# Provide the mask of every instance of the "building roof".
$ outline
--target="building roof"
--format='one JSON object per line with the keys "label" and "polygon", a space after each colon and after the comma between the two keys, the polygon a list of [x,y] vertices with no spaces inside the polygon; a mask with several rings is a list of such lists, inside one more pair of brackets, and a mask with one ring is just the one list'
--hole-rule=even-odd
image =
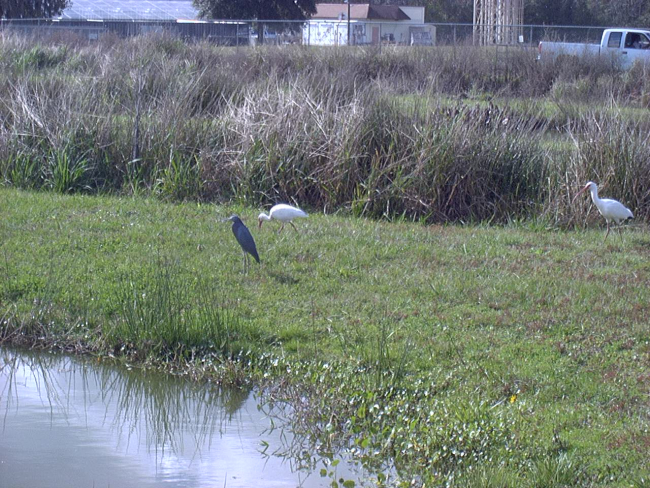
{"label": "building roof", "polygon": [[198,19],[198,12],[191,0],[72,0],[70,6],[63,10],[60,19],[95,19],[108,20],[112,19],[129,20],[165,20],[188,19]]}
{"label": "building roof", "polygon": [[[141,20],[157,20],[198,19],[198,11],[194,6],[192,0],[72,0],[69,5],[58,18],[62,19]],[[397,5],[377,5],[365,3],[367,4],[350,4],[350,19],[367,20],[381,20],[396,21],[411,20],[409,16]],[[340,19],[347,18],[348,10],[348,3],[316,3],[317,12],[310,18],[317,19]]]}
{"label": "building roof", "polygon": [[[389,20],[393,21],[410,20],[409,16],[401,10],[399,6],[391,5],[357,4],[350,4],[350,19],[365,20]],[[310,17],[313,19],[340,19],[347,18],[348,12],[348,4],[344,4],[316,3],[317,12]]]}

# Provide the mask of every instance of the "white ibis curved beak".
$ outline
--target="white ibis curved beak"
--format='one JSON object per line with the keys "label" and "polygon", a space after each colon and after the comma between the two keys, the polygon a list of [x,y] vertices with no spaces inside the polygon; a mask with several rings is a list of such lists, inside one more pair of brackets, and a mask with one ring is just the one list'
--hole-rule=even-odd
{"label": "white ibis curved beak", "polygon": [[590,185],[586,185],[574,196],[571,202],[573,205],[573,203],[579,195],[580,195],[589,188]]}

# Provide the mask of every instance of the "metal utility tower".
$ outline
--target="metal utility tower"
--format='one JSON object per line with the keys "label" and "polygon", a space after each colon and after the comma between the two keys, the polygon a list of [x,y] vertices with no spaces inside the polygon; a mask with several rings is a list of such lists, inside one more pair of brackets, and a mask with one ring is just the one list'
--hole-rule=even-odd
{"label": "metal utility tower", "polygon": [[513,44],[517,43],[521,34],[523,21],[524,0],[474,0],[474,11],[473,15],[474,33],[474,45]]}

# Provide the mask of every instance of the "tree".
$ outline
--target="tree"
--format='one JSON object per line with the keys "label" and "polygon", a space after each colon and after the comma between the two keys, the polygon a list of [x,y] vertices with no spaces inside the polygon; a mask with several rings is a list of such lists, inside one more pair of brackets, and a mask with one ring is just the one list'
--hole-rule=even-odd
{"label": "tree", "polygon": [[646,0],[621,0],[617,2],[610,0],[586,0],[589,7],[598,25],[613,26],[647,27],[650,21],[650,3]]}
{"label": "tree", "polygon": [[70,0],[0,0],[0,18],[5,18],[9,19],[16,18],[48,18],[60,14],[64,9],[70,5]]}
{"label": "tree", "polygon": [[315,0],[193,0],[194,5],[199,11],[200,16],[217,19],[286,20],[304,20],[311,14],[316,12]]}
{"label": "tree", "polygon": [[585,0],[525,0],[524,7],[524,23],[538,25],[593,25],[597,23],[591,9]]}
{"label": "tree", "polygon": [[[199,11],[199,16],[208,18],[219,19],[264,20],[304,20],[310,15],[316,12],[315,0],[193,0],[194,5]],[[264,22],[257,22],[258,39],[260,43],[264,43]],[[291,24],[288,29],[293,30],[296,26]]]}
{"label": "tree", "polygon": [[426,3],[425,18],[425,22],[473,23],[473,12],[474,0],[429,0]]}

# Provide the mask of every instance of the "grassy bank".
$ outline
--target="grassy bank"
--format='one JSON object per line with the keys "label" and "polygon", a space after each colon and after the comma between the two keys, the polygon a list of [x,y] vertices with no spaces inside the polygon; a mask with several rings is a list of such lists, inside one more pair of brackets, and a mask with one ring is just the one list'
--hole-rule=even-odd
{"label": "grassy bank", "polygon": [[[325,453],[346,445],[361,462],[378,470],[391,459],[406,483],[460,486],[647,486],[649,433],[650,315],[650,239],[640,223],[603,242],[604,230],[558,231],[531,223],[519,226],[425,226],[404,221],[389,223],[316,212],[279,235],[273,222],[258,230],[254,227],[259,209],[192,203],[174,205],[153,199],[73,195],[0,189],[0,334],[4,343],[41,345],[121,357],[130,362],[149,363],[197,376],[235,380],[244,376],[267,385],[267,400],[292,407],[297,431],[311,438]],[[243,274],[241,255],[228,225],[218,219],[239,212],[254,234],[263,264]]]}
{"label": "grassy bank", "polygon": [[571,225],[581,221],[569,206],[570,195],[588,180],[594,180],[636,210],[639,218],[648,218],[650,181],[647,104],[650,97],[649,76],[640,68],[626,73],[594,60],[557,63],[536,63],[533,51],[513,49],[500,53],[470,46],[434,49],[307,49],[296,47],[253,49],[220,48],[209,44],[187,45],[171,37],[154,36],[123,40],[107,37],[96,43],[85,44],[70,38],[46,45],[5,34],[0,40],[0,150],[0,178],[4,184],[20,188],[52,189],[61,193],[147,194],[169,201],[238,202],[252,206],[293,198],[313,208],[346,209],[357,215],[418,220],[431,223],[481,221],[501,222],[541,215],[554,224]]}

